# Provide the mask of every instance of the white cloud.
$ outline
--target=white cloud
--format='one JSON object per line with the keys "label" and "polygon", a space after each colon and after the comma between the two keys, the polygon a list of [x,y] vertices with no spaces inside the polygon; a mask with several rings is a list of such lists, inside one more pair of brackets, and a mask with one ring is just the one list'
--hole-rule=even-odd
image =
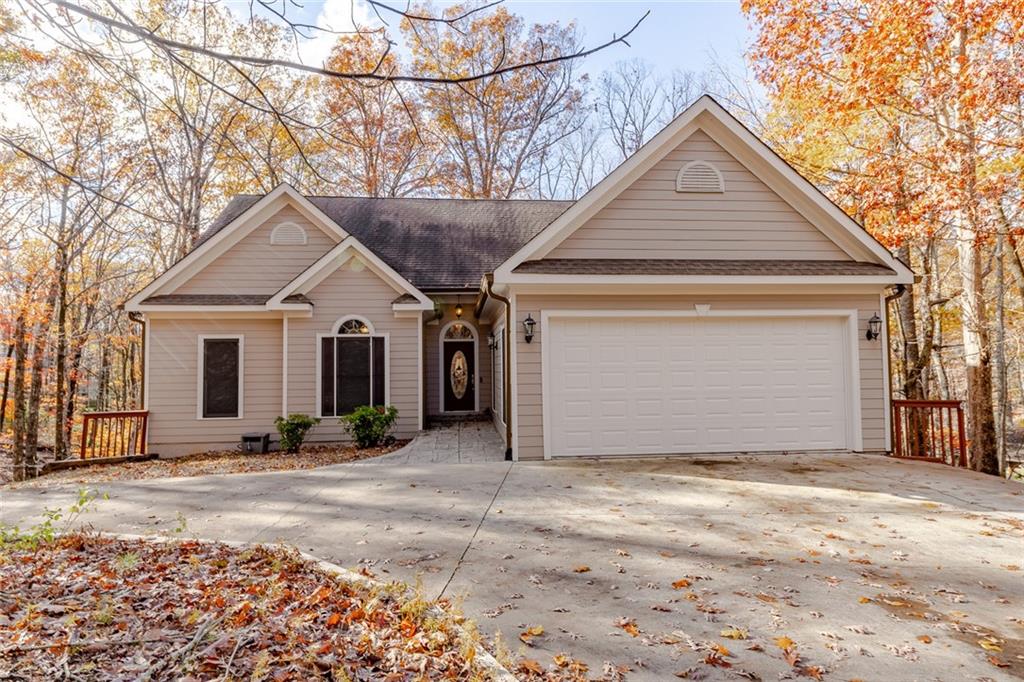
{"label": "white cloud", "polygon": [[339,37],[336,32],[351,32],[357,29],[380,28],[381,22],[369,5],[361,0],[325,0],[321,9],[315,20],[315,25],[324,30],[316,31],[313,37],[300,43],[298,50],[300,60],[307,65],[322,66],[328,57],[332,47]]}

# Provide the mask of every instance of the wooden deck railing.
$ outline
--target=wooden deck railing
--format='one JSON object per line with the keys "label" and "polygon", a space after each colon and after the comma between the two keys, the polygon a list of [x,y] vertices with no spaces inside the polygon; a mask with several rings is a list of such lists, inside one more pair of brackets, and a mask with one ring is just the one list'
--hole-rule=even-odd
{"label": "wooden deck railing", "polygon": [[105,412],[84,413],[83,418],[80,448],[80,459],[139,456],[146,454],[146,446],[148,422],[148,411],[139,410],[135,411]]}
{"label": "wooden deck railing", "polygon": [[958,401],[926,400],[892,400],[893,430],[893,457],[940,462],[959,467],[967,467],[967,444],[962,404]]}

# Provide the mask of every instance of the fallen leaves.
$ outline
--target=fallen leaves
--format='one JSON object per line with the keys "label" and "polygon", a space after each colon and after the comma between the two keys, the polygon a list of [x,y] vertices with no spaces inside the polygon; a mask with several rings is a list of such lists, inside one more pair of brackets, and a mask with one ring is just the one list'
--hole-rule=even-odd
{"label": "fallen leaves", "polygon": [[587,573],[591,571],[590,567],[586,565],[579,565],[572,569],[573,572],[579,574],[583,573]]}
{"label": "fallen leaves", "polygon": [[692,582],[685,578],[674,581],[671,585],[672,588],[678,590],[687,588],[691,586]]}
{"label": "fallen leaves", "polygon": [[722,629],[719,635],[725,638],[736,640],[743,640],[747,639],[747,633],[745,630],[737,628]]}
{"label": "fallen leaves", "polygon": [[5,549],[0,560],[0,622],[4,643],[0,648],[0,667],[18,679],[52,679],[56,675],[82,679],[167,679],[264,678],[271,670],[275,679],[322,679],[328,671],[333,679],[410,679],[409,670],[427,679],[449,679],[458,671],[475,671],[475,640],[466,640],[458,619],[399,583],[352,580],[324,571],[292,550],[259,546],[248,549],[195,541],[157,543],[140,540],[118,540],[88,535],[65,535],[32,551]]}
{"label": "fallen leaves", "polygon": [[615,621],[615,626],[622,629],[633,637],[637,637],[640,632],[635,619],[627,617],[622,617]]}
{"label": "fallen leaves", "polygon": [[519,634],[519,639],[526,644],[531,645],[534,638],[544,635],[545,631],[543,626],[539,625],[535,625],[529,627]]}

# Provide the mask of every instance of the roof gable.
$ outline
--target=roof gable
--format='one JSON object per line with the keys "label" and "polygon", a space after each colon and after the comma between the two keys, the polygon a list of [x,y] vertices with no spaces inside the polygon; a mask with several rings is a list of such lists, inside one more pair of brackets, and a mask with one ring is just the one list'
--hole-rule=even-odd
{"label": "roof gable", "polygon": [[[739,162],[767,188],[824,235],[850,260],[873,263],[889,267],[894,271],[893,282],[909,282],[913,280],[912,272],[869,234],[710,97],[706,95],[700,98],[633,155],[611,173],[495,270],[495,281],[512,283],[526,276],[514,271],[522,263],[552,255],[553,251],[653,168],[670,153],[699,130]],[[680,257],[675,254],[665,257]]]}
{"label": "roof gable", "polygon": [[[837,260],[850,261],[852,257],[774,192],[702,129],[697,129],[550,251],[544,258],[728,259]],[[694,182],[686,176],[698,167],[702,173]]]}
{"label": "roof gable", "polygon": [[349,235],[320,210],[288,184],[282,184],[261,198],[253,202],[214,233],[198,242],[196,247],[143,289],[131,297],[125,304],[125,310],[136,311],[145,299],[154,295],[171,293],[231,249],[242,239],[265,223],[269,218],[286,206],[290,206],[316,227],[340,241]]}
{"label": "roof gable", "polygon": [[[266,302],[267,308],[271,310],[305,309],[306,303],[292,303],[288,299],[297,295],[308,294],[331,274],[350,261],[354,260],[372,271],[394,289],[398,296],[392,306],[397,310],[432,310],[434,306],[430,299],[406,279],[362,244],[354,236],[349,236],[283,287]],[[404,299],[407,294],[412,300]]]}

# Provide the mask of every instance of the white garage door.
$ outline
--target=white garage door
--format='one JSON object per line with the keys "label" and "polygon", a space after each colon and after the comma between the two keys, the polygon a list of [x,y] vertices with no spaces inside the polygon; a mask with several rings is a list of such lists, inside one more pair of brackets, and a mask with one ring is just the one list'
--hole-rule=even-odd
{"label": "white garage door", "polygon": [[547,385],[547,443],[551,456],[568,456],[848,449],[848,352],[846,319],[838,317],[778,318],[660,317],[551,317],[545,330]]}

